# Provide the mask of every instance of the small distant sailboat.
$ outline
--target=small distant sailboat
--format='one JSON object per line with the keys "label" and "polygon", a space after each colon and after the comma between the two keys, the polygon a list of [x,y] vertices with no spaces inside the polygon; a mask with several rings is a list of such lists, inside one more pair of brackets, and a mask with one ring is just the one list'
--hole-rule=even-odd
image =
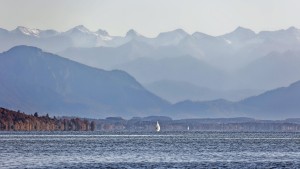
{"label": "small distant sailboat", "polygon": [[159,132],[160,130],[160,126],[157,120],[156,127],[156,131]]}
{"label": "small distant sailboat", "polygon": [[190,129],[188,125],[187,129],[189,132]]}

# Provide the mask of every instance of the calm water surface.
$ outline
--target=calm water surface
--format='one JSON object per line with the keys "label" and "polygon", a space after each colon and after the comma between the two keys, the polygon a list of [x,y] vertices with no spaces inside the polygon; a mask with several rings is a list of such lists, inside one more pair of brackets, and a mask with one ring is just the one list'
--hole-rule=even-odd
{"label": "calm water surface", "polygon": [[300,133],[274,133],[210,132],[171,132],[149,133],[114,133],[92,132],[0,132],[0,168],[300,168]]}

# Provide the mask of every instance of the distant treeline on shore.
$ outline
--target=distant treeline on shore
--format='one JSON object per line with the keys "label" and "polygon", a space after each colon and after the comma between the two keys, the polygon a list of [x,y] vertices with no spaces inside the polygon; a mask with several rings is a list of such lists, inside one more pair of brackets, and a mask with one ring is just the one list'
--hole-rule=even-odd
{"label": "distant treeline on shore", "polygon": [[0,130],[5,131],[91,131],[95,130],[96,124],[95,126],[95,122],[77,118],[66,119],[62,118],[52,118],[48,116],[48,114],[45,116],[39,116],[37,112],[33,115],[28,115],[24,113],[14,111],[3,108],[0,108]]}
{"label": "distant treeline on shore", "polygon": [[95,120],[97,126],[97,130],[108,131],[155,131],[155,127],[157,120],[160,125],[161,131],[238,131],[265,132],[300,132],[300,119],[294,118],[295,119],[277,120],[258,120],[251,118],[240,117],[234,118],[212,118],[190,119],[172,120],[171,118],[163,116],[150,116],[145,118],[136,117],[129,120],[124,119],[120,117],[109,117],[105,119],[101,119]]}
{"label": "distant treeline on shore", "polygon": [[49,117],[48,114],[44,116],[39,116],[37,112],[33,115],[28,115],[22,112],[9,110],[4,108],[0,108],[0,130],[5,131],[92,131],[96,130],[103,131],[140,131],[147,132],[155,131],[156,122],[159,122],[162,131],[233,131],[272,132],[272,131],[279,132],[300,132],[300,118],[295,118],[283,120],[259,120],[251,118],[242,117],[232,118],[211,118],[189,119],[174,120],[170,117],[162,116],[134,117],[128,120],[121,117],[109,117],[105,119],[85,119],[74,117]]}

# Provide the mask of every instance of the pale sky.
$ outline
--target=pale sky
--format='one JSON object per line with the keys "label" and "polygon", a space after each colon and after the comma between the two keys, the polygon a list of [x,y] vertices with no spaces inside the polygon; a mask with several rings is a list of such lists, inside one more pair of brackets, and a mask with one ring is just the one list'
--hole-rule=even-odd
{"label": "pale sky", "polygon": [[112,35],[119,35],[123,36],[129,29],[134,29],[138,32],[149,37],[155,37],[159,32],[163,32],[181,28],[190,33],[198,31],[212,35],[219,35],[233,31],[238,26],[249,28],[257,32],[264,30],[271,30],[286,29],[291,26],[300,27],[300,0],[0,0],[0,27],[10,30],[14,29],[18,26],[24,26],[32,28],[47,29],[54,29],[60,31],[65,31],[77,25],[83,25],[94,32],[100,28],[108,31]]}

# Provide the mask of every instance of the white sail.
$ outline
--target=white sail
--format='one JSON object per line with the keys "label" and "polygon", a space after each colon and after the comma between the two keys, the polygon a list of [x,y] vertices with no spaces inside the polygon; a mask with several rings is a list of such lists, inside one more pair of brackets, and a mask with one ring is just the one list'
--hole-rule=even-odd
{"label": "white sail", "polygon": [[160,126],[157,120],[156,127],[156,131],[159,132],[160,130]]}
{"label": "white sail", "polygon": [[189,125],[187,128],[188,132],[190,128],[189,129]]}

